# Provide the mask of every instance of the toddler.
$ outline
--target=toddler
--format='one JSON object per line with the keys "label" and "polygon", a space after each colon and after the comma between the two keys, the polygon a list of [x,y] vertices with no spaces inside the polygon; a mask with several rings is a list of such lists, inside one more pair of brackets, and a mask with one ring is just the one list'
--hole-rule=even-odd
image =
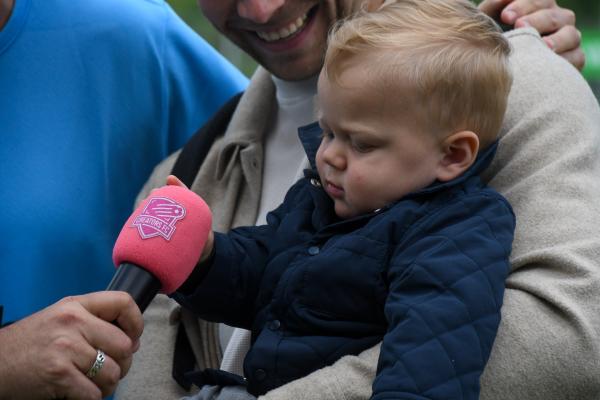
{"label": "toddler", "polygon": [[[493,158],[511,84],[508,62],[509,46],[496,24],[466,0],[402,0],[385,2],[377,11],[362,13],[338,25],[332,33],[318,85],[319,122],[299,130],[311,167],[286,195],[282,205],[268,215],[266,226],[236,228],[227,234],[213,233],[206,245],[199,266],[173,297],[203,318],[252,330],[252,345],[244,363],[246,391],[255,397],[328,365],[348,354],[356,355],[382,341],[377,373],[373,385],[373,399],[478,399],[479,379],[488,359],[498,326],[515,222],[511,207],[503,197],[482,183],[479,176]],[[220,383],[237,380],[226,375]]]}

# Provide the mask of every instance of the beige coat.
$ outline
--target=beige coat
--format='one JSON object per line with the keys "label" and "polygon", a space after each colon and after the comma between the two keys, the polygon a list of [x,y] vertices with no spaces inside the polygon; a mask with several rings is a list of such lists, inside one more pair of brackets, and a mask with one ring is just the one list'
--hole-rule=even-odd
{"label": "beige coat", "polygon": [[[502,320],[489,363],[482,378],[481,399],[557,400],[574,399],[600,399],[600,221],[600,108],[589,87],[575,69],[548,49],[534,30],[524,29],[507,33],[514,52],[511,57],[514,81],[497,155],[484,178],[511,202],[517,217],[517,226],[511,259],[512,271],[508,279],[502,312]],[[217,231],[237,225],[253,223],[260,198],[262,136],[274,106],[274,89],[266,72],[259,69],[243,98],[224,139],[212,149],[192,188],[205,197],[216,209]],[[130,372],[118,389],[117,399],[174,400],[183,394],[170,377],[173,345],[176,325],[171,323],[179,316],[170,300],[163,296],[156,299],[145,314],[146,326],[141,346]],[[369,399],[379,349],[373,347],[357,357],[344,357],[333,365],[268,393],[263,399]],[[196,324],[209,332],[204,340],[194,340],[195,354],[205,354],[202,363],[210,364],[210,357],[220,357],[219,352],[205,348],[215,344],[215,332]],[[150,188],[162,185],[176,158],[171,157],[158,166],[141,195],[145,196]]]}

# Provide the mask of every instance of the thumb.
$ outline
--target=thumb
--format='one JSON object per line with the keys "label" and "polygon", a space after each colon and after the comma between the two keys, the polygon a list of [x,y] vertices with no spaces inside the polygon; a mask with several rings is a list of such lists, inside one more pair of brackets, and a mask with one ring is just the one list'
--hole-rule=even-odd
{"label": "thumb", "polygon": [[481,11],[493,19],[498,20],[501,13],[508,3],[509,4],[514,0],[484,0],[477,6]]}
{"label": "thumb", "polygon": [[173,175],[169,175],[166,180],[166,185],[183,187],[184,188],[189,189],[180,179]]}

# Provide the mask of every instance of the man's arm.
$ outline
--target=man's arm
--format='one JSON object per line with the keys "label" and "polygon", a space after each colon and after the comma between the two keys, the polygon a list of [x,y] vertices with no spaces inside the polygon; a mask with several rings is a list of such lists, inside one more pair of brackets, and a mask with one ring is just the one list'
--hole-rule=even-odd
{"label": "man's arm", "polygon": [[571,10],[558,6],[555,0],[484,0],[479,4],[479,8],[488,15],[494,18],[499,22],[516,28],[533,27],[541,34],[548,47],[574,65],[577,69],[581,70],[585,63],[585,56],[581,47],[581,34],[575,27],[575,13]]}
{"label": "man's arm", "polygon": [[517,217],[517,228],[511,257],[512,271],[508,278],[500,328],[491,357],[482,379],[482,399],[501,399],[509,392],[512,397],[522,399],[597,399],[600,393],[600,377],[596,374],[600,361],[600,352],[597,339],[600,334],[600,308],[597,298],[600,288],[600,165],[600,112],[597,101],[586,82],[572,67],[540,45],[540,39],[530,30],[519,30],[508,33],[514,53],[511,59],[514,81],[497,157],[486,173],[491,185],[509,199]]}
{"label": "man's arm", "polygon": [[[513,31],[507,35],[514,50],[511,59],[514,81],[498,153],[486,176],[490,183],[510,201],[516,214],[517,226],[511,259],[512,271],[508,278],[500,326],[490,359],[482,377],[481,400],[499,400],[509,398],[531,400],[598,399],[600,392],[600,377],[597,372],[600,361],[600,303],[596,300],[600,289],[600,153],[600,109],[588,85],[574,68],[551,52],[535,32],[529,29]],[[378,349],[373,348],[356,357],[344,357],[333,365],[267,393],[263,398],[271,400],[296,399],[366,399],[370,397],[372,380],[375,375]]]}

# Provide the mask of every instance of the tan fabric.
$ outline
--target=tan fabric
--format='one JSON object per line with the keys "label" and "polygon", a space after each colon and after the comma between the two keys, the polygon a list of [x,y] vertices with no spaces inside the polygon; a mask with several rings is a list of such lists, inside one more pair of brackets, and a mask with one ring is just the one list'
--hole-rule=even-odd
{"label": "tan fabric", "polygon": [[[493,186],[509,199],[517,215],[517,227],[511,260],[513,270],[508,279],[503,309],[503,317],[491,358],[482,378],[482,399],[558,400],[573,399],[583,400],[600,398],[600,300],[600,141],[600,109],[587,84],[574,68],[548,50],[535,31],[527,29],[510,32],[508,36],[515,50],[511,58],[515,78],[498,154],[485,176]],[[378,347],[364,352],[358,357],[344,357],[333,365],[268,393],[263,399],[368,399],[375,371]],[[170,359],[160,359],[168,352],[151,345],[171,345],[168,340],[146,337],[159,334],[170,337],[168,322],[148,317],[148,310],[145,315],[147,323],[140,351],[126,380],[127,389],[119,391],[119,399],[177,399],[165,390],[153,390],[152,382],[165,382],[164,375],[170,375]],[[257,103],[253,109],[257,112],[265,111],[264,103]],[[158,180],[164,181],[165,174],[157,168]],[[162,328],[151,325],[162,322]],[[247,197],[256,200],[256,195]]]}

